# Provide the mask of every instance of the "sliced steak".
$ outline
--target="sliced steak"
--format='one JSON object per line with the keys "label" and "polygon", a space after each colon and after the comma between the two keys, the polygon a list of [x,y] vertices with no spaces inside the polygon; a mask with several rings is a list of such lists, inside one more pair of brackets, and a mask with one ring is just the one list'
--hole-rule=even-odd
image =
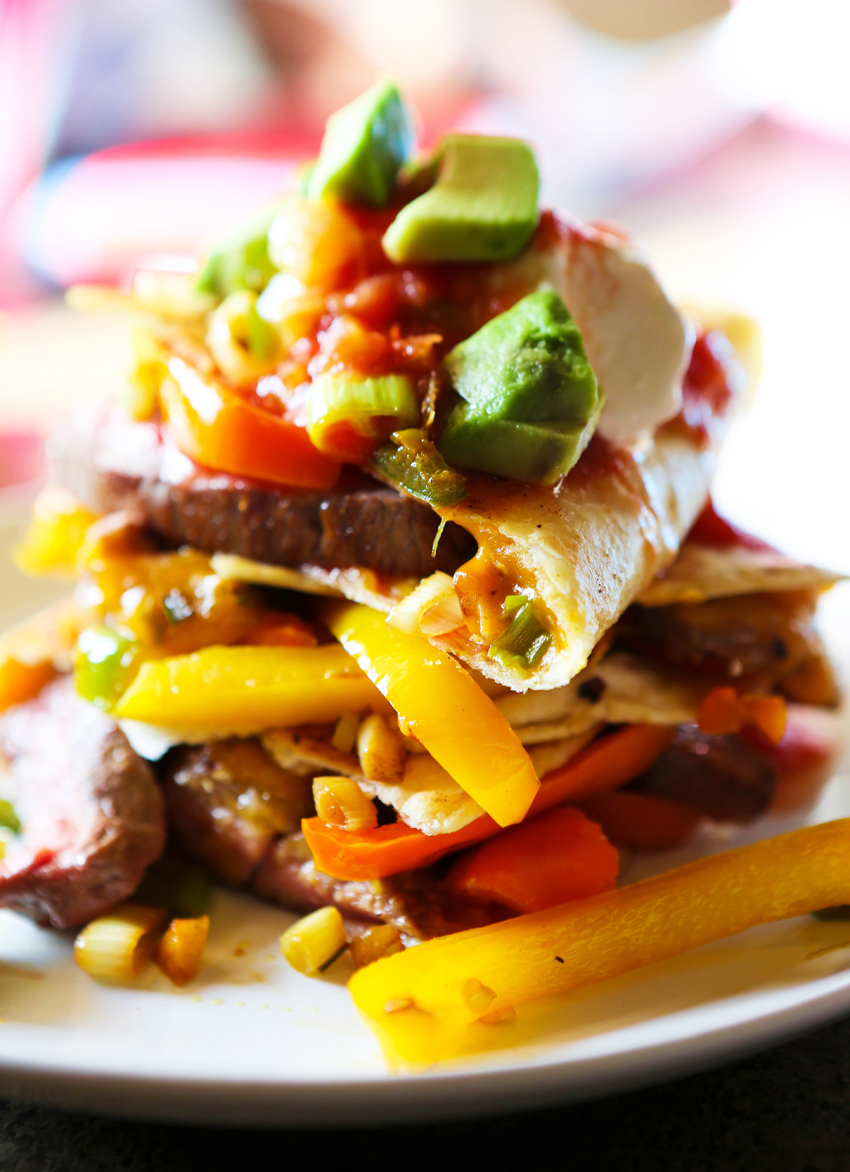
{"label": "sliced steak", "polygon": [[279,839],[266,857],[253,883],[257,893],[292,910],[305,912],[329,905],[337,907],[343,915],[352,919],[391,924],[399,929],[405,942],[409,944],[490,922],[486,910],[462,905],[427,871],[406,872],[379,880],[339,880],[325,874],[316,868],[304,836],[299,832]]}
{"label": "sliced steak", "polygon": [[52,437],[49,448],[53,475],[83,503],[98,513],[122,509],[132,510],[170,546],[188,544],[205,551],[230,553],[269,564],[293,567],[310,564],[332,567],[359,566],[393,577],[425,576],[438,569],[451,573],[474,553],[475,541],[464,529],[451,523],[445,527],[434,558],[431,554],[439,519],[432,509],[353,470],[345,470],[337,488],[323,492],[282,487],[201,468],[163,441],[156,423],[134,421],[109,405],[93,404],[71,416]]}
{"label": "sliced steak", "polygon": [[777,774],[775,766],[737,735],[710,736],[703,733],[695,726],[681,726],[670,745],[647,773],[629,785],[630,790],[656,795],[694,807],[716,821],[739,823],[751,821],[765,812],[773,795]]}
{"label": "sliced steak", "polygon": [[204,746],[182,747],[173,751],[158,765],[165,794],[173,844],[181,853],[205,865],[214,877],[234,887],[249,887],[258,894],[293,911],[304,912],[331,904],[352,920],[394,924],[409,943],[486,922],[486,914],[475,908],[455,909],[437,881],[423,871],[376,881],[340,881],[317,870],[300,828],[300,819],[312,813],[311,778],[279,767],[254,739],[233,739]]}
{"label": "sliced steak", "polygon": [[681,603],[660,607],[632,606],[618,625],[618,635],[640,650],[658,654],[667,661],[691,667],[713,669],[731,677],[760,675],[773,682],[790,675],[823,649],[811,623],[816,601],[812,592],[790,593],[777,592],[725,597],[697,603]]}
{"label": "sliced steak", "polygon": [[165,794],[173,843],[181,853],[207,866],[214,875],[233,887],[249,884],[278,837],[298,829],[301,818],[313,812],[310,779],[281,768],[264,751],[257,740],[231,739],[207,745],[177,748],[162,761],[159,768]]}
{"label": "sliced steak", "polygon": [[0,757],[5,788],[22,824],[21,838],[10,845],[0,867],[0,905],[24,914],[40,924],[61,928],[76,927],[102,914],[134,892],[148,865],[162,853],[165,840],[165,819],[161,793],[149,766],[132,750],[116,723],[77,696],[67,676],[47,686],[37,698],[8,710],[0,718]]}

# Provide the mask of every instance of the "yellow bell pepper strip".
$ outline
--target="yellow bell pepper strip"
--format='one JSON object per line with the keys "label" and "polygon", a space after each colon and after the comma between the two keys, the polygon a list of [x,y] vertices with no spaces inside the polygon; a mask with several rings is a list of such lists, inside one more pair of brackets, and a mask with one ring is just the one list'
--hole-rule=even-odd
{"label": "yellow bell pepper strip", "polygon": [[410,732],[451,776],[501,827],[521,821],[538,791],[539,782],[530,757],[505,717],[469,674],[451,655],[432,646],[424,636],[389,629],[384,615],[360,604],[329,604],[323,613],[329,628],[391,704]]}
{"label": "yellow bell pepper strip", "polygon": [[13,550],[12,558],[16,566],[23,572],[37,576],[48,575],[73,579],[77,576],[77,554],[89,526],[97,520],[97,515],[81,506],[63,489],[51,486],[40,493],[33,506],[32,519],[25,529],[21,542]]}
{"label": "yellow bell pepper strip", "polygon": [[205,377],[180,358],[172,357],[159,391],[161,407],[177,447],[194,461],[213,469],[299,487],[326,489],[335,485],[340,469],[339,463],[316,449],[305,428],[253,405],[220,382]]}
{"label": "yellow bell pepper strip", "polygon": [[850,903],[850,818],[811,827],[697,861],[634,885],[533,914],[439,938],[382,959],[356,972],[347,985],[355,1002],[380,1039],[389,1059],[410,1063],[430,1063],[458,1052],[472,1021],[497,1020],[519,1004],[601,981],[759,925],[808,913],[829,906]]}
{"label": "yellow bell pepper strip", "polygon": [[308,723],[330,723],[347,711],[388,710],[379,692],[340,646],[332,644],[316,647],[211,646],[195,653],[143,662],[135,678],[113,708],[115,717],[186,728],[224,727],[232,733],[249,733],[271,728]]}
{"label": "yellow bell pepper strip", "polygon": [[[429,835],[399,822],[360,832],[353,832],[325,824],[318,818],[303,819],[302,828],[318,869],[336,878],[348,880],[375,879],[427,866],[445,855],[498,834],[501,828],[490,816],[483,815],[462,829],[445,834]],[[544,777],[529,812],[534,815],[566,801],[581,799],[624,785],[650,767],[666,748],[672,736],[672,730],[660,726],[637,725],[626,727],[597,740],[562,766]]]}

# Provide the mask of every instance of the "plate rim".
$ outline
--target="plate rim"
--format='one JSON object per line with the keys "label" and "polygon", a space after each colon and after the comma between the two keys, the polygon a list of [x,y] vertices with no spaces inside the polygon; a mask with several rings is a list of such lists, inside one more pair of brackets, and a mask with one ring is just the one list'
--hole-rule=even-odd
{"label": "plate rim", "polygon": [[[0,1094],[46,1106],[127,1119],[226,1127],[365,1127],[490,1116],[504,1111],[519,1112],[586,1101],[631,1091],[734,1061],[779,1044],[850,1012],[850,973],[848,969],[794,986],[800,994],[791,1005],[778,1005],[752,1015],[679,1036],[576,1059],[551,1056],[489,1070],[444,1065],[423,1071],[357,1079],[317,1080],[173,1077],[102,1070],[82,1070],[71,1064],[18,1061],[0,1058]],[[686,1018],[698,1007],[690,1007],[662,1016]],[[710,1003],[717,1007],[735,1001],[734,995]]]}

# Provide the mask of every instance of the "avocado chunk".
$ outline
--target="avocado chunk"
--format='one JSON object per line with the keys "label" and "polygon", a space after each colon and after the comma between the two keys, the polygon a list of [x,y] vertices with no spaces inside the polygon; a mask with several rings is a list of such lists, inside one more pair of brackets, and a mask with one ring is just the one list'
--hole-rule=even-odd
{"label": "avocado chunk", "polygon": [[267,238],[269,227],[281,208],[282,203],[276,203],[272,206],[262,209],[228,235],[211,250],[204,267],[197,280],[196,287],[199,292],[209,292],[223,298],[236,291],[244,289],[260,292],[277,271],[276,267],[269,258]]}
{"label": "avocado chunk", "polygon": [[536,226],[539,176],[532,149],[522,140],[452,133],[443,139],[438,154],[438,171],[435,185],[403,207],[383,237],[383,249],[392,262],[487,261],[508,259],[523,250]]}
{"label": "avocado chunk", "polygon": [[399,170],[411,153],[414,143],[414,133],[410,116],[394,84],[385,80],[376,84],[359,97],[332,115],[328,120],[318,159],[309,177],[306,194],[311,198],[332,197],[344,203],[380,207],[388,202]]}
{"label": "avocado chunk", "polygon": [[552,485],[575,464],[594,432],[604,399],[586,356],[582,336],[560,296],[553,291],[540,291],[527,296],[448,353],[443,363],[462,401],[451,408],[437,446],[450,465],[530,483]]}

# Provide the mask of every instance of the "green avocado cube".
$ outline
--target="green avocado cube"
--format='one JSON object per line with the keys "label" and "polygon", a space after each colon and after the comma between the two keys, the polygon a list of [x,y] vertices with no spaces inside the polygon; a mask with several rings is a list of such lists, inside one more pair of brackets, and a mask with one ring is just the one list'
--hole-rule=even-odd
{"label": "green avocado cube", "polygon": [[594,432],[604,399],[585,353],[582,336],[559,294],[545,289],[529,295],[450,351],[443,364],[461,401],[450,410],[437,446],[450,465],[531,483],[553,484],[575,464]]}
{"label": "green avocado cube", "polygon": [[260,293],[277,270],[269,257],[267,239],[269,227],[283,205],[276,203],[259,211],[220,241],[211,251],[196,284],[197,291],[213,293],[221,299],[238,290],[247,289]]}
{"label": "green avocado cube", "polygon": [[399,171],[413,149],[414,133],[411,118],[394,83],[384,80],[329,117],[317,161],[309,177],[306,194],[311,198],[332,197],[344,203],[380,207],[388,202]]}
{"label": "green avocado cube", "polygon": [[520,252],[531,237],[538,219],[539,174],[533,152],[525,142],[515,139],[452,133],[443,139],[438,154],[438,174],[434,186],[402,208],[383,237],[383,249],[392,262],[489,261],[508,259]]}

